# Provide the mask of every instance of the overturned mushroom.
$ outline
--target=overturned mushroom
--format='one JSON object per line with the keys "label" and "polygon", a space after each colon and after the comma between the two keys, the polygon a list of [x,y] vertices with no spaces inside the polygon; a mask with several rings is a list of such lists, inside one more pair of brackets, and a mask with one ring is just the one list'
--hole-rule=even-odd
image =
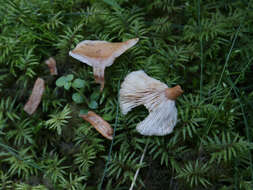
{"label": "overturned mushroom", "polygon": [[24,107],[24,111],[25,111],[30,115],[32,115],[36,110],[41,101],[42,96],[45,89],[44,80],[40,78],[37,78],[33,87],[32,93],[29,98],[28,102],[26,103]]}
{"label": "overturned mushroom", "polygon": [[50,57],[48,60],[47,59],[45,63],[48,65],[50,72],[51,75],[57,75],[58,74],[56,64],[56,62],[54,58]]}
{"label": "overturned mushroom", "polygon": [[177,121],[177,110],[175,106],[175,102],[176,98],[182,94],[183,92],[180,86],[178,85],[172,88],[168,88],[168,86],[160,81],[150,77],[143,71],[135,71],[126,76],[124,81],[121,86],[120,93],[120,106],[123,114],[127,114],[131,109],[140,105],[144,105],[148,109],[149,113],[148,117],[138,124],[136,129],[140,134],[150,136],[155,135],[160,136],[168,134],[172,132],[175,125]]}
{"label": "overturned mushroom", "polygon": [[101,86],[100,90],[102,91],[104,87],[104,73],[105,67],[108,67],[112,65],[115,59],[137,43],[139,39],[135,38],[124,42],[120,42],[112,43],[105,41],[96,41],[86,40],[79,43],[73,50],[69,52],[69,55],[76,59],[93,67],[93,72],[95,79],[96,83],[99,83]]}
{"label": "overturned mushroom", "polygon": [[107,122],[101,117],[95,113],[91,111],[90,110],[87,114],[83,114],[79,116],[83,118],[83,119],[87,121],[101,134],[106,138],[110,140],[112,140],[113,136],[113,130],[108,122]]}

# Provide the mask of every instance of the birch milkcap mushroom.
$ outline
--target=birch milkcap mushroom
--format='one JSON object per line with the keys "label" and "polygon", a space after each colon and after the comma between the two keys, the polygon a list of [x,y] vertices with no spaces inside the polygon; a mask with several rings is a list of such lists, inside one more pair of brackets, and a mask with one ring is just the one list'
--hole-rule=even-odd
{"label": "birch milkcap mushroom", "polygon": [[132,72],[126,76],[121,86],[120,93],[120,104],[121,110],[124,115],[126,114],[134,108],[140,105],[144,105],[149,111],[149,115],[141,122],[136,127],[137,131],[143,135],[152,136],[152,135],[161,136],[166,135],[171,133],[177,121],[177,109],[175,105],[175,101],[177,97],[181,95],[183,91],[179,85],[172,88],[168,88],[168,86],[160,81],[155,79],[148,76],[143,70]]}
{"label": "birch milkcap mushroom", "polygon": [[113,136],[113,130],[109,123],[107,122],[101,117],[92,111],[90,111],[86,114],[83,114],[79,116],[83,118],[83,119],[87,121],[101,134],[106,138],[110,140],[112,140]]}
{"label": "birch milkcap mushroom", "polygon": [[104,73],[105,67],[108,67],[112,65],[115,59],[125,52],[127,50],[132,47],[137,43],[139,39],[138,38],[134,38],[124,42],[115,42],[113,43],[105,41],[96,41],[86,40],[79,43],[73,50],[69,52],[69,55],[76,59],[93,67],[93,73],[95,78],[95,82],[100,84],[101,86],[100,90],[102,91],[104,87]]}

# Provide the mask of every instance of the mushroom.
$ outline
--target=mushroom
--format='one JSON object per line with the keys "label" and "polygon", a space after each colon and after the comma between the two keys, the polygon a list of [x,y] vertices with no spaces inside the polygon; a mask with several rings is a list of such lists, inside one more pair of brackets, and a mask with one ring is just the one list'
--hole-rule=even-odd
{"label": "mushroom", "polygon": [[110,140],[112,140],[113,136],[113,130],[108,122],[107,122],[101,117],[92,111],[90,111],[86,114],[83,114],[79,116],[83,118],[83,119],[87,121],[101,134],[106,138]]}
{"label": "mushroom", "polygon": [[175,106],[175,101],[177,97],[181,95],[183,91],[179,85],[172,88],[168,88],[168,86],[160,81],[155,79],[148,76],[143,70],[132,72],[126,76],[121,86],[120,93],[120,104],[121,110],[124,115],[126,114],[134,108],[140,105],[144,105],[149,111],[149,115],[141,122],[136,127],[137,131],[143,135],[151,136],[154,135],[161,136],[166,135],[171,133],[177,121],[177,109]]}
{"label": "mushroom", "polygon": [[37,78],[33,87],[32,93],[29,98],[28,102],[26,103],[24,107],[24,111],[25,111],[30,115],[32,115],[36,110],[41,101],[42,96],[45,89],[44,80],[40,78]]}
{"label": "mushroom", "polygon": [[57,75],[58,74],[56,64],[56,62],[54,58],[50,57],[49,59],[44,62],[48,65],[50,72],[51,75]]}
{"label": "mushroom", "polygon": [[93,73],[95,78],[95,82],[100,84],[101,86],[100,90],[102,91],[104,87],[104,73],[105,67],[108,67],[112,65],[115,59],[137,43],[139,39],[135,38],[124,42],[115,42],[113,43],[105,41],[96,41],[86,40],[79,43],[73,50],[69,52],[69,55],[76,59],[93,67]]}

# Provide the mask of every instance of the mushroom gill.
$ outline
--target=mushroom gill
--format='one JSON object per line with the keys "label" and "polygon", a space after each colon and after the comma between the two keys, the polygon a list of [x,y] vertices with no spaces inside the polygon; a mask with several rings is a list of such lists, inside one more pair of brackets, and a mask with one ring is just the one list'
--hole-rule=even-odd
{"label": "mushroom gill", "polygon": [[180,86],[178,85],[172,88],[168,88],[168,86],[160,81],[150,77],[143,71],[135,71],[127,75],[124,81],[121,86],[120,93],[120,105],[122,113],[126,114],[134,108],[140,105],[144,105],[149,111],[149,115],[143,121],[138,124],[136,128],[139,133],[150,136],[155,135],[159,136],[166,135],[172,132],[175,125],[177,121],[177,110],[175,105],[175,101],[177,97],[181,95],[183,92]]}

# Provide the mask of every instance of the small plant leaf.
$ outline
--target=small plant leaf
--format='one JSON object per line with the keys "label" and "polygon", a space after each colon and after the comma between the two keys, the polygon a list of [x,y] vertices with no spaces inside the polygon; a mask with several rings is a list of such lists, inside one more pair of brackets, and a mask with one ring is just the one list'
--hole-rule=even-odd
{"label": "small plant leaf", "polygon": [[66,82],[66,77],[64,76],[61,77],[56,80],[56,86],[60,87],[64,86],[64,85]]}
{"label": "small plant leaf", "polygon": [[94,91],[91,96],[90,99],[95,101],[98,100],[99,96],[100,96],[100,92],[98,91]]}
{"label": "small plant leaf", "polygon": [[102,104],[104,101],[106,97],[106,93],[103,92],[99,101],[99,104]]}
{"label": "small plant leaf", "polygon": [[74,75],[72,74],[70,74],[66,76],[66,80],[68,81],[72,81],[74,77]]}
{"label": "small plant leaf", "polygon": [[120,10],[121,8],[117,2],[113,0],[103,0],[104,2],[113,8],[117,10]]}
{"label": "small plant leaf", "polygon": [[79,113],[79,115],[84,115],[88,114],[88,111],[90,110],[86,109],[81,109]]}
{"label": "small plant leaf", "polygon": [[77,103],[83,103],[84,101],[83,97],[78,93],[74,93],[72,96],[73,101]]}
{"label": "small plant leaf", "polygon": [[114,119],[112,118],[114,118],[112,114],[108,113],[104,114],[103,115],[103,119],[107,121],[110,121]]}
{"label": "small plant leaf", "polygon": [[71,82],[66,82],[64,85],[64,89],[69,90],[71,86]]}
{"label": "small plant leaf", "polygon": [[89,108],[94,109],[96,109],[98,106],[97,102],[93,100],[89,103],[88,107],[89,105]]}
{"label": "small plant leaf", "polygon": [[73,87],[78,88],[84,88],[85,85],[85,81],[81,79],[75,79],[73,83],[72,84]]}

